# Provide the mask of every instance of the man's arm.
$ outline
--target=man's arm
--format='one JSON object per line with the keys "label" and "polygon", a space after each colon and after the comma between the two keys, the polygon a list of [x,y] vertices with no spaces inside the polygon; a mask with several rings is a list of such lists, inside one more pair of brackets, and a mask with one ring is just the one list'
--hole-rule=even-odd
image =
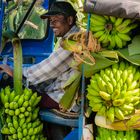
{"label": "man's arm", "polygon": [[9,66],[5,64],[1,64],[0,67],[0,73],[4,72],[8,74],[8,75],[13,77],[13,71]]}
{"label": "man's arm", "polygon": [[23,70],[23,74],[27,79],[29,81],[33,84],[37,84],[47,80],[56,78],[57,77],[62,73],[68,69],[69,69],[69,64],[70,64],[72,59],[71,54],[72,56],[71,52],[67,51],[60,47],[61,48],[59,48],[50,55],[51,56],[41,62],[30,67],[24,68]]}

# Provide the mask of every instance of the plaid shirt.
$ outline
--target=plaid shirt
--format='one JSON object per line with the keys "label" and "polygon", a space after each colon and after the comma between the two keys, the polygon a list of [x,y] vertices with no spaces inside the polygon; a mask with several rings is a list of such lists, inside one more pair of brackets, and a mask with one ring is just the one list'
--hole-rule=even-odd
{"label": "plaid shirt", "polygon": [[[70,66],[71,63],[73,59],[73,57],[72,53],[66,50],[65,50],[60,46],[58,49],[51,53],[51,54],[48,58],[44,60],[39,63],[32,66],[23,68],[23,74],[26,78],[32,85],[36,86],[37,90],[41,92],[45,92],[47,94],[54,100],[57,102],[59,102],[61,98],[64,94],[63,86],[69,78],[70,77],[73,75],[76,70],[72,69]],[[80,29],[76,26],[73,26],[70,30],[64,37],[65,38],[72,33],[78,32],[79,30]]]}

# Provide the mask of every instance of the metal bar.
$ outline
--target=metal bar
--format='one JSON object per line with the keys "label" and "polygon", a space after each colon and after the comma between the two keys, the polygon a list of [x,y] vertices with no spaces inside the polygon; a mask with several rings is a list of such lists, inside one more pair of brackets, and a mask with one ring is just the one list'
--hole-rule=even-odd
{"label": "metal bar", "polygon": [[24,24],[30,13],[36,1],[37,0],[34,0],[29,8],[22,21],[20,24],[20,25],[17,30],[16,33],[17,34],[18,34]]}
{"label": "metal bar", "polygon": [[[82,64],[82,74],[81,89],[81,99],[82,97],[81,104],[81,113],[79,119],[79,133],[78,140],[82,140],[83,134],[83,126],[85,125],[85,121],[84,108],[85,93],[85,84],[84,69],[84,64]],[[92,15],[88,14],[87,28],[86,35],[86,46],[88,44],[88,40],[90,27],[90,20],[91,16]]]}

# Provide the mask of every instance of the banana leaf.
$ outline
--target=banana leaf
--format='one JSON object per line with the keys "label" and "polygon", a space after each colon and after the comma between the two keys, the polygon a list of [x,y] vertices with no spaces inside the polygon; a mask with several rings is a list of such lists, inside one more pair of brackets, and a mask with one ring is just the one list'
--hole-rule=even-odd
{"label": "banana leaf", "polygon": [[[80,84],[81,74],[82,73],[77,73],[74,78],[73,76],[72,79],[70,79],[68,83],[65,85],[67,85],[64,89],[65,93],[61,99],[59,103],[59,105],[62,111],[65,111],[71,108],[72,105],[76,94]],[[68,84],[69,82],[69,86]]]}
{"label": "banana leaf", "polygon": [[123,49],[117,50],[118,56],[122,57],[123,58],[129,62],[135,65],[140,66],[140,54],[133,55],[129,55],[129,53],[128,48]]}
{"label": "banana leaf", "polygon": [[129,46],[128,44],[128,48],[129,54],[130,56],[140,54],[140,35],[138,35],[134,37],[131,44]]}
{"label": "banana leaf", "polygon": [[[116,54],[114,51],[114,56],[112,52],[113,51],[109,51],[103,54],[97,53],[92,53],[92,55],[95,59],[95,65],[92,65],[84,64],[84,76],[87,78],[91,77],[92,75],[100,70],[110,66],[111,65],[118,62],[119,61],[116,56]],[[104,56],[111,56],[112,54],[112,58],[110,59]],[[81,72],[82,70],[82,66],[81,64],[79,68],[80,70]]]}

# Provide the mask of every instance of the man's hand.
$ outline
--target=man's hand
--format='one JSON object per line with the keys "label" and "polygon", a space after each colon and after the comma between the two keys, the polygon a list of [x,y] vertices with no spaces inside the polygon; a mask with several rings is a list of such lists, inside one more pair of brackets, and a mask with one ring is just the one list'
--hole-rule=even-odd
{"label": "man's hand", "polygon": [[8,75],[13,77],[13,72],[11,68],[7,65],[5,64],[1,64],[0,67],[0,73],[4,72],[8,74]]}

